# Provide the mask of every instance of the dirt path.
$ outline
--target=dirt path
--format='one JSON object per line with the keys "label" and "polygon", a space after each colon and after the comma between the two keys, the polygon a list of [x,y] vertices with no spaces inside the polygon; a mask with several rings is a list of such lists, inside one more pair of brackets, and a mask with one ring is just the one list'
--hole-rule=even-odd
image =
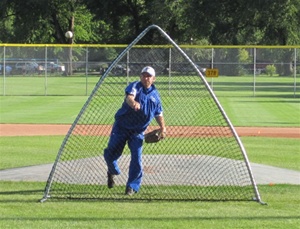
{"label": "dirt path", "polygon": [[[34,124],[0,124],[0,136],[32,136],[55,135],[66,135],[70,127],[70,125]],[[292,138],[300,138],[300,127],[289,128],[269,127],[236,127],[236,132],[240,137],[245,136],[254,136],[269,137]],[[195,127],[189,127],[192,128],[191,132],[196,134],[199,133],[201,134],[201,130],[200,130]]]}

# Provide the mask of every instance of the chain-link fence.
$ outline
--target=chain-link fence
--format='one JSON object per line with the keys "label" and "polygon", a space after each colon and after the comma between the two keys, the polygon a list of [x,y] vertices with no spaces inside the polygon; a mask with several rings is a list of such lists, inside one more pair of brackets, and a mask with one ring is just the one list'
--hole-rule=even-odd
{"label": "chain-link fence", "polygon": [[[126,45],[7,45],[0,45],[0,91],[0,95],[89,95],[102,74],[106,71],[108,67],[121,51],[125,49]],[[188,45],[180,46],[205,75],[206,69],[215,68],[219,70],[219,78],[206,78],[218,96],[228,95],[249,96],[269,96],[280,95],[292,97],[299,97],[300,51],[300,46],[266,46],[262,47],[248,46],[199,46]],[[197,75],[196,71],[185,61],[174,63],[165,60],[172,60],[172,51],[170,47],[161,45],[154,48],[149,46],[140,46],[134,47],[127,53],[127,57],[111,71],[114,75],[130,77],[137,77],[140,73],[135,70],[147,65],[152,65],[160,76],[179,75]],[[163,60],[147,61],[147,55],[142,55],[138,61],[132,62],[131,57],[142,50],[146,53],[160,52],[169,57]]]}

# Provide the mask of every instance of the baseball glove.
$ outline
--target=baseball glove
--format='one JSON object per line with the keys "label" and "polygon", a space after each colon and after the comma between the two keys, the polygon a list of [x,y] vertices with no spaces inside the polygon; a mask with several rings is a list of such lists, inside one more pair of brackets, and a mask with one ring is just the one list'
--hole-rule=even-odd
{"label": "baseball glove", "polygon": [[154,143],[158,142],[164,138],[164,135],[162,134],[160,129],[155,129],[157,130],[154,130],[146,134],[145,133],[144,139],[145,137],[145,142],[148,143]]}

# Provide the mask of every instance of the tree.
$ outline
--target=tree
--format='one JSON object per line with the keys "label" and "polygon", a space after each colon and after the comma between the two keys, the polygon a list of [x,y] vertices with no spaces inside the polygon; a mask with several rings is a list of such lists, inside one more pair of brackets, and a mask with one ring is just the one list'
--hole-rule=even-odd
{"label": "tree", "polygon": [[25,1],[13,0],[4,0],[1,4],[2,13],[1,18],[5,19],[6,25],[3,26],[3,21],[1,28],[1,34],[8,28],[7,23],[12,24],[12,29],[7,31],[6,33],[10,32],[9,36],[1,36],[0,38],[2,42],[13,43],[70,43],[70,40],[66,39],[64,35],[66,31],[71,31],[75,34],[74,41],[78,43],[87,43],[100,42],[102,37],[99,32],[106,28],[102,21],[93,21],[94,17],[86,7],[83,0],[78,0],[62,1],[56,0],[29,0]]}
{"label": "tree", "polygon": [[299,25],[300,17],[300,2],[297,0],[278,0],[274,1],[268,0],[264,4],[260,4],[261,8],[259,15],[256,21],[257,28],[264,32],[260,43],[272,45],[276,44],[281,45],[294,45],[299,44],[300,40],[300,29]]}
{"label": "tree", "polygon": [[[86,3],[88,7],[95,16],[96,14],[96,19],[104,21],[112,29],[108,32],[109,36],[105,37],[109,40],[104,40],[104,42],[115,43],[128,43],[134,39],[137,36],[148,26],[152,24],[157,24],[176,40],[188,40],[189,42],[190,36],[187,32],[186,27],[181,19],[181,14],[185,7],[182,7],[187,4],[185,0],[178,0],[176,1],[170,0],[113,0],[109,1],[105,0],[91,0]],[[155,37],[151,38],[155,40]]]}
{"label": "tree", "polygon": [[[6,0],[2,0],[4,1],[0,1],[0,42],[14,43],[13,38],[14,28],[13,24],[15,16],[15,15],[10,5],[12,3]],[[6,42],[9,41],[11,42]]]}
{"label": "tree", "polygon": [[208,37],[212,44],[228,44],[232,45],[243,44],[266,44],[292,45],[299,44],[300,40],[300,31],[299,27],[300,15],[300,2],[297,0],[254,0],[250,1],[246,0],[226,0],[222,1],[214,0],[191,0],[185,13],[185,18],[187,18],[188,22],[197,34],[203,34]]}
{"label": "tree", "polygon": [[[129,43],[148,26],[152,24],[157,24],[163,29],[178,43],[190,43],[192,37],[194,41],[205,39],[211,44],[232,45],[245,44],[274,45],[294,45],[300,43],[300,30],[299,26],[300,16],[300,0],[294,0],[212,0],[91,0],[87,1],[79,0],[62,1],[58,0],[1,0],[0,5],[0,42],[15,43],[65,43],[72,42],[65,39],[64,34],[68,29],[75,33],[74,43]],[[159,42],[152,33],[152,41]]]}

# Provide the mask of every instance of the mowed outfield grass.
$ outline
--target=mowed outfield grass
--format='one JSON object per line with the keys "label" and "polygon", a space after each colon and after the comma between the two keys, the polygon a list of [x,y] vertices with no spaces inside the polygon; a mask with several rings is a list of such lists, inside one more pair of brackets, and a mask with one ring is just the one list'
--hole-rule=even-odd
{"label": "mowed outfield grass", "polygon": [[[9,96],[0,96],[0,123],[45,123],[68,124],[72,123],[99,79],[99,77],[49,77],[46,79],[41,76],[29,77],[31,76],[23,77],[8,77],[0,81],[0,95],[5,94]],[[207,79],[221,104],[231,121],[236,126],[279,126],[300,127],[300,75],[296,80],[292,77],[272,77],[260,76],[255,79],[255,90],[253,76],[246,76],[244,77],[220,77],[216,79]],[[198,89],[194,87],[198,77],[164,77],[158,77],[156,84],[162,95],[162,99],[167,97],[174,84],[183,85],[182,90],[177,93],[184,95],[190,94],[189,90],[194,91]],[[113,77],[104,80],[111,82],[110,91],[115,91],[120,99],[117,103],[121,103],[127,79],[121,78]],[[176,98],[176,100],[168,99],[165,109],[176,107],[180,108],[180,103],[185,103],[185,99]],[[138,76],[128,78],[129,81],[137,80]],[[176,110],[177,114],[187,111]],[[198,98],[193,98],[196,104]]]}
{"label": "mowed outfield grass", "polygon": [[[46,77],[44,75],[26,76],[16,75],[18,76],[13,76],[1,77],[0,84],[0,95],[7,95],[12,96],[16,95],[21,96],[25,95],[54,96],[62,95],[71,96],[80,96],[89,95],[92,91],[100,78],[100,75],[86,75],[68,76],[54,75]],[[211,86],[218,96],[224,97],[225,96],[233,97],[237,96],[239,97],[243,96],[250,97],[254,96],[259,97],[263,97],[300,98],[300,75],[298,74],[295,79],[294,76],[286,76],[282,77],[278,76],[273,76],[259,75],[254,78],[253,75],[237,76],[220,76],[217,78],[206,78],[207,82]],[[167,76],[158,74],[156,84],[160,91],[164,90],[168,90],[177,83],[179,83],[186,86],[186,90],[194,88],[200,78],[195,75],[186,75],[182,76],[178,75]],[[120,76],[116,77],[112,76],[108,76],[105,81],[123,82],[121,83],[131,82],[139,79],[139,76],[135,75],[127,76]],[[117,90],[122,90],[124,86],[121,85]]]}
{"label": "mowed outfield grass", "polygon": [[0,182],[0,228],[44,228],[58,229],[65,228],[171,228],[209,228],[213,229],[220,228],[287,228],[291,229],[298,228],[300,222],[299,205],[299,186],[289,185],[259,186],[260,194],[269,205],[261,205],[255,202],[227,202],[187,201],[183,202],[177,201],[154,201],[150,202],[142,201],[67,201],[48,201],[44,203],[37,202],[43,194],[45,183],[33,182]]}
{"label": "mowed outfield grass", "polygon": [[[0,163],[0,170],[18,167],[29,166],[40,164],[52,163],[54,162],[60,146],[63,140],[64,136],[21,136],[17,137],[1,137],[0,140],[1,150],[0,154],[1,158]],[[250,162],[269,165],[284,168],[296,170],[300,171],[300,152],[299,139],[291,138],[279,138],[257,137],[242,137],[241,139],[247,152]],[[99,155],[102,155],[104,149],[99,148]]]}
{"label": "mowed outfield grass", "polygon": [[[79,201],[49,201],[42,204],[37,201],[42,197],[45,186],[45,182],[8,182],[0,181],[0,228],[298,228],[300,221],[300,201],[299,197],[300,189],[299,185],[258,185],[259,191],[262,198],[268,205],[261,205],[254,202],[177,202],[155,201],[151,202]],[[253,97],[251,90],[245,89],[240,85],[229,82],[225,88],[218,88],[216,80],[214,82],[216,93],[224,109],[232,122],[235,126],[257,126],[300,127],[300,110],[299,95],[294,98],[292,93],[284,91],[276,96],[270,92],[260,93],[258,97]],[[0,123],[51,123],[55,124],[66,123],[72,123],[88,96],[0,96],[1,109],[0,114]],[[0,169],[45,163],[53,163],[58,149],[64,136],[38,136],[36,137],[1,137],[1,156]],[[279,139],[259,137],[243,137],[242,141],[248,154],[250,161],[259,163],[299,170],[299,159],[300,149],[298,139]],[[246,85],[251,84],[251,79]]]}

